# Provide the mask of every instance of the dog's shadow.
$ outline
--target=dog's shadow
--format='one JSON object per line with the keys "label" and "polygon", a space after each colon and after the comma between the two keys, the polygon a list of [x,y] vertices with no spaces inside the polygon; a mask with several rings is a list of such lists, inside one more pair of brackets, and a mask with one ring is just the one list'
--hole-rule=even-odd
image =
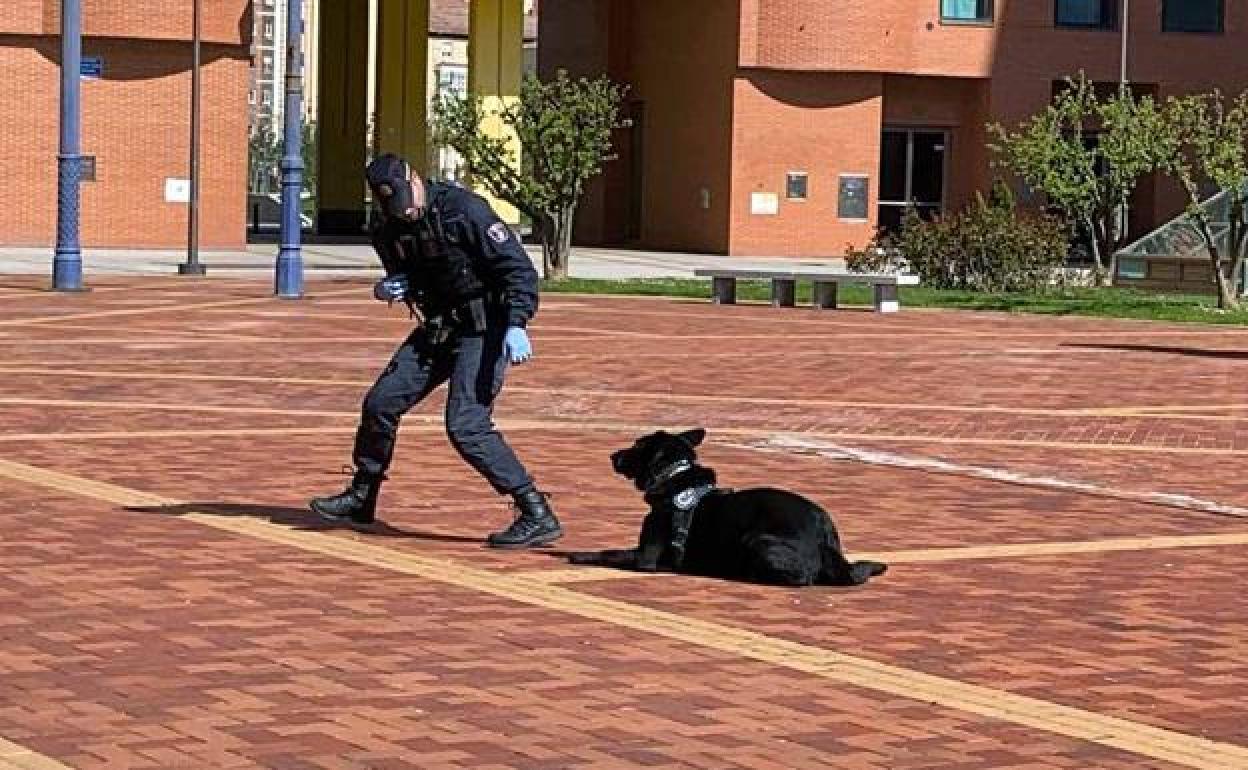
{"label": "dog's shadow", "polygon": [[272,523],[292,530],[313,532],[352,531],[362,535],[420,540],[432,542],[484,545],[484,538],[401,529],[380,521],[365,529],[358,529],[325,521],[306,508],[298,508],[257,504],[221,502],[192,502],[173,505],[151,506],[128,506],[124,509],[130,512],[171,516],[181,516],[199,514],[230,518],[234,517],[264,519]]}

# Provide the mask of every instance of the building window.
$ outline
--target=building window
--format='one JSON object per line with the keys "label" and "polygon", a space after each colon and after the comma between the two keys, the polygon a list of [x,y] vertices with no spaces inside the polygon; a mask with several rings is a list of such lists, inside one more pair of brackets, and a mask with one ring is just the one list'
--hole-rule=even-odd
{"label": "building window", "polygon": [[1219,34],[1224,31],[1224,0],[1163,0],[1162,29],[1166,32],[1210,33]]}
{"label": "building window", "polygon": [[993,0],[941,0],[941,16],[943,21],[950,22],[977,23],[990,23],[993,19]]}
{"label": "building window", "polygon": [[266,42],[272,42],[274,38],[274,23],[272,19],[265,19],[263,23],[263,30],[262,39]]}
{"label": "building window", "polygon": [[883,130],[881,145],[877,224],[889,232],[897,232],[907,210],[912,209],[923,219],[931,219],[944,210],[947,175],[946,148],[948,138],[946,132],[939,129],[928,130],[899,127],[888,127]]}
{"label": "building window", "polygon": [[1117,3],[1113,0],[1056,0],[1055,21],[1058,26],[1111,29],[1115,27]]}
{"label": "building window", "polygon": [[439,97],[452,94],[461,98],[468,92],[468,74],[467,67],[462,65],[449,65],[443,64],[438,67],[438,82],[437,93]]}
{"label": "building window", "polygon": [[867,221],[869,193],[869,177],[864,174],[840,174],[838,180],[838,219],[849,221]]}
{"label": "building window", "polygon": [[1136,258],[1120,258],[1117,267],[1118,277],[1128,279],[1143,280],[1148,278],[1148,264],[1145,260]]}
{"label": "building window", "polygon": [[803,201],[807,199],[808,195],[808,172],[788,172],[786,180],[786,198],[790,200]]}

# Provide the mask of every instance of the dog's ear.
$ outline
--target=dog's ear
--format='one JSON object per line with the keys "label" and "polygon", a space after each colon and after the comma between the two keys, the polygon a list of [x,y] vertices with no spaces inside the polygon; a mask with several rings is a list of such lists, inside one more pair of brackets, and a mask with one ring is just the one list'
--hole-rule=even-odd
{"label": "dog's ear", "polygon": [[704,429],[700,428],[680,433],[679,437],[693,447],[699,446],[704,440],[707,434]]}

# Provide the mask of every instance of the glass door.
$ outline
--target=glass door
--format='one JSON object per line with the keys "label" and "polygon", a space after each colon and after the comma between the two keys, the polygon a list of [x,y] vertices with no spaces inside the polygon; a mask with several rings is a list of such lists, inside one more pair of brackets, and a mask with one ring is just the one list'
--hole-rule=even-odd
{"label": "glass door", "polygon": [[947,132],[940,130],[897,128],[884,128],[881,145],[880,194],[878,213],[879,226],[890,232],[898,229],[906,209],[912,207],[925,219],[943,210],[946,179],[946,160]]}

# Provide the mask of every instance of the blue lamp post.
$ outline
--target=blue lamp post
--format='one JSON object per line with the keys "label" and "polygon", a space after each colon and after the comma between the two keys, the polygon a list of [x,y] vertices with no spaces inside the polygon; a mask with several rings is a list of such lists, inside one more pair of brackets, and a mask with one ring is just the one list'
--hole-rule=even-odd
{"label": "blue lamp post", "polygon": [[59,291],[83,291],[82,264],[79,236],[81,159],[80,150],[81,103],[81,0],[61,0],[61,45],[60,147],[58,157],[58,203],[57,236],[53,266],[53,289]]}
{"label": "blue lamp post", "polygon": [[281,163],[282,185],[280,247],[276,265],[275,292],[281,298],[301,298],[303,294],[303,266],[301,252],[301,209],[300,202],[303,170],[301,124],[302,104],[302,0],[287,0],[287,19],[284,124],[284,151]]}

